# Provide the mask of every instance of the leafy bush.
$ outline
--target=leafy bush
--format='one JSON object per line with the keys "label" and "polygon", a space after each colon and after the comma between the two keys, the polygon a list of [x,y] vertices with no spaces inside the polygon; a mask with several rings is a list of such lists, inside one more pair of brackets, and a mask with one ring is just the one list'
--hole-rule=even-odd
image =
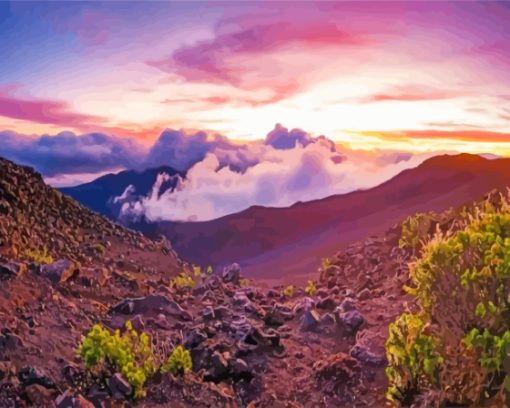
{"label": "leafy bush", "polygon": [[294,286],[292,285],[288,285],[283,291],[283,296],[288,297],[292,297],[294,294]]}
{"label": "leafy bush", "polygon": [[105,254],[106,250],[105,246],[99,243],[97,244],[95,244],[94,247],[95,250],[98,254],[103,255]]}
{"label": "leafy bush", "polygon": [[504,390],[510,383],[510,366],[507,355],[510,349],[510,205],[501,195],[496,200],[493,195],[486,201],[469,209],[464,208],[456,231],[444,232],[439,231],[425,244],[419,257],[410,267],[411,286],[406,289],[415,297],[418,310],[413,313],[404,313],[391,326],[386,348],[389,365],[387,371],[389,383],[388,398],[406,401],[414,392],[432,391],[438,394],[441,403],[466,404],[479,406],[489,398],[494,405],[503,406]]}
{"label": "leafy bush", "polygon": [[35,249],[37,250],[28,249],[23,252],[24,256],[30,260],[35,262],[39,264],[50,264],[54,262],[54,260],[52,256],[48,253],[48,249],[45,245],[42,249]]}
{"label": "leafy bush", "polygon": [[169,372],[175,375],[183,375],[192,369],[192,361],[191,356],[189,351],[184,349],[180,344],[173,351],[169,357],[166,363],[162,365],[161,370],[162,373],[166,373]]}
{"label": "leafy bush", "polygon": [[438,340],[431,336],[425,334],[425,322],[422,316],[405,313],[389,326],[389,336],[386,345],[386,349],[389,365],[386,372],[390,385],[386,396],[391,400],[403,400],[405,396],[403,391],[416,389],[422,383],[435,384],[437,381],[438,369],[443,360],[436,350]]}
{"label": "leafy bush", "polygon": [[402,224],[401,237],[399,241],[399,246],[402,248],[408,248],[415,251],[422,245],[427,238],[435,220],[435,215],[432,211],[428,213],[419,213],[413,216],[409,216]]}
{"label": "leafy bush", "polygon": [[195,282],[192,276],[189,275],[183,272],[177,276],[173,278],[170,282],[170,286],[174,288],[181,289],[194,288],[195,286]]}
{"label": "leafy bush", "polygon": [[202,271],[200,266],[194,265],[193,266],[193,273],[194,277],[198,278],[202,276]]}
{"label": "leafy bush", "polygon": [[87,369],[97,371],[106,375],[112,374],[111,371],[119,371],[134,388],[134,398],[142,397],[145,393],[143,388],[146,381],[156,370],[156,365],[152,350],[151,340],[149,335],[145,333],[139,333],[133,329],[131,322],[127,321],[123,335],[118,329],[114,333],[98,324],[94,325],[91,331],[83,338],[82,342],[77,351],[79,355],[85,363]]}
{"label": "leafy bush", "polygon": [[328,267],[332,265],[331,259],[326,257],[327,258],[322,258],[321,262],[321,266],[324,270],[328,268]]}
{"label": "leafy bush", "polygon": [[309,280],[305,288],[305,293],[310,296],[314,296],[317,290],[315,284],[312,280]]}

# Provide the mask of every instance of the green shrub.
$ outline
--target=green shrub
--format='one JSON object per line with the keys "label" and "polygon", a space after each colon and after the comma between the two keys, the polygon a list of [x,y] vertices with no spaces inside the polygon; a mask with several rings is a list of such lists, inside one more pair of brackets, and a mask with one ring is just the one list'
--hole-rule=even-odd
{"label": "green shrub", "polygon": [[305,293],[310,296],[314,296],[317,290],[315,284],[312,280],[309,280],[305,288]]}
{"label": "green shrub", "polygon": [[389,382],[388,397],[403,401],[415,392],[433,391],[442,397],[441,403],[480,405],[489,398],[495,405],[502,404],[503,390],[510,382],[505,366],[510,341],[510,207],[507,201],[500,197],[497,205],[488,201],[463,211],[456,229],[449,232],[436,231],[435,236],[426,240],[418,259],[410,265],[411,284],[406,290],[416,298],[417,310],[413,313],[404,313],[391,326],[386,348],[389,364],[387,372]]}
{"label": "green shrub", "polygon": [[323,270],[327,269],[328,267],[332,265],[331,259],[326,257],[327,258],[322,258],[321,262],[321,266]]}
{"label": "green shrub", "polygon": [[401,237],[399,241],[399,246],[402,248],[408,248],[414,251],[418,250],[420,247],[428,237],[429,232],[435,220],[435,214],[431,212],[429,213],[419,213],[413,216],[408,217],[402,224]]}
{"label": "green shrub", "polygon": [[436,384],[437,380],[438,369],[443,360],[436,350],[438,340],[424,333],[425,322],[423,316],[404,313],[393,323],[389,327],[389,335],[386,344],[386,352],[389,364],[386,371],[389,382],[389,388],[387,394],[389,400],[403,400],[406,391],[416,389],[421,383]]}
{"label": "green shrub", "polygon": [[192,276],[189,275],[183,272],[177,276],[173,278],[170,282],[170,287],[176,288],[179,289],[183,289],[194,288],[195,286],[195,282]]}
{"label": "green shrub", "polygon": [[289,298],[293,296],[294,294],[294,287],[293,285],[289,285],[284,289],[282,293],[283,295],[284,296]]}
{"label": "green shrub", "polygon": [[30,260],[35,262],[39,264],[50,264],[54,262],[54,258],[48,253],[48,249],[45,245],[42,249],[26,249],[23,253],[24,256]]}
{"label": "green shrub", "polygon": [[94,249],[98,254],[103,255],[106,253],[106,249],[105,246],[99,243],[94,245]]}
{"label": "green shrub", "polygon": [[98,324],[94,325],[91,331],[83,338],[82,342],[77,351],[79,355],[85,363],[87,369],[96,371],[108,375],[112,369],[121,373],[134,388],[134,397],[137,398],[144,396],[144,385],[148,378],[155,373],[156,367],[150,336],[145,333],[139,333],[133,329],[130,320],[126,324],[124,333],[121,335],[119,330],[112,332]]}
{"label": "green shrub", "polygon": [[173,351],[169,357],[166,363],[162,365],[161,370],[162,373],[170,372],[174,375],[183,375],[192,369],[192,361],[191,356],[189,351],[184,349],[180,344]]}

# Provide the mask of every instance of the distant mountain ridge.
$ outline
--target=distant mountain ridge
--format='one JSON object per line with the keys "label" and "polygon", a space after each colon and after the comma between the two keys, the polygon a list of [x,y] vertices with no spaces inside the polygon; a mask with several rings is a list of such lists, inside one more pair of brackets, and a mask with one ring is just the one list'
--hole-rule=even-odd
{"label": "distant mountain ridge", "polygon": [[[94,211],[114,219],[119,219],[120,205],[116,205],[113,201],[114,197],[121,196],[130,185],[134,187],[134,195],[141,197],[145,196],[150,192],[154,185],[158,174],[166,173],[170,176],[175,176],[184,177],[185,173],[168,166],[161,166],[140,171],[136,170],[127,170],[114,174],[108,174],[101,177],[88,183],[72,187],[67,187],[58,189],[63,193],[68,195]],[[176,188],[177,182],[177,177],[172,177],[171,179],[163,183],[160,189],[159,193]]]}
{"label": "distant mountain ridge", "polygon": [[504,189],[510,185],[510,159],[488,159],[475,155],[462,154],[438,156],[427,160],[416,168],[405,170],[390,180],[374,188],[303,203],[297,203],[287,208],[268,208],[255,206],[241,212],[210,221],[189,223],[175,222],[161,222],[134,226],[152,234],[165,234],[181,257],[187,261],[205,265],[221,265],[236,261],[242,265],[247,274],[268,278],[302,275],[304,279],[315,271],[320,259],[348,244],[368,236],[381,233],[406,217],[420,211],[441,211],[479,198],[492,189]]}

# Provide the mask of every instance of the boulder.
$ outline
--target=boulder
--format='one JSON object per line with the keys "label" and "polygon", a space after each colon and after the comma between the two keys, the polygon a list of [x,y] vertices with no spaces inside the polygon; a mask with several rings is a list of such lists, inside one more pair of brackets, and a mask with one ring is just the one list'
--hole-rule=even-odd
{"label": "boulder", "polygon": [[360,362],[366,365],[370,366],[379,367],[383,367],[387,365],[387,358],[383,355],[378,355],[367,349],[360,346],[356,345],[350,350],[350,355]]}
{"label": "boulder", "polygon": [[358,299],[362,301],[365,300],[369,299],[372,295],[370,289],[366,288],[365,288],[359,292],[358,295]]}
{"label": "boulder", "polygon": [[352,380],[355,375],[360,369],[356,360],[347,354],[343,353],[337,353],[325,359],[317,361],[313,366],[316,378],[320,381],[324,381],[332,380],[339,383],[346,383]]}
{"label": "boulder", "polygon": [[38,368],[30,366],[25,366],[18,371],[18,378],[21,383],[26,387],[33,384],[38,384],[46,388],[56,388],[54,381],[42,370]]}
{"label": "boulder", "polygon": [[193,328],[186,336],[184,340],[184,345],[186,349],[194,348],[196,347],[206,340],[207,340],[208,336],[207,335],[204,331],[199,328]]}
{"label": "boulder", "polygon": [[109,380],[108,385],[112,396],[116,399],[125,399],[130,397],[133,391],[131,384],[126,380],[124,378],[120,373],[115,373]]}
{"label": "boulder", "polygon": [[244,379],[245,381],[249,381],[255,376],[245,360],[237,358],[230,361],[229,365],[232,376],[235,380],[239,380]]}
{"label": "boulder", "polygon": [[318,301],[316,307],[319,309],[333,310],[336,306],[336,302],[335,301],[332,297],[328,296],[327,296]]}
{"label": "boulder", "polygon": [[301,325],[301,330],[304,331],[311,331],[316,330],[319,326],[320,320],[320,316],[316,311],[312,310],[307,310],[304,314]]}
{"label": "boulder", "polygon": [[210,361],[211,365],[206,375],[206,379],[208,377],[214,381],[219,381],[227,375],[229,369],[227,360],[225,358],[220,352],[216,351],[212,355]]}
{"label": "boulder", "polygon": [[161,294],[154,294],[143,297],[127,299],[112,307],[112,311],[124,314],[143,314],[151,312],[160,313],[165,313],[169,315],[181,318],[183,320],[192,320],[191,315],[186,311],[175,301]]}
{"label": "boulder", "polygon": [[7,351],[13,351],[18,349],[23,346],[23,342],[20,337],[11,332],[9,329],[2,329],[0,337],[0,355]]}
{"label": "boulder", "polygon": [[351,311],[356,309],[356,304],[354,299],[350,297],[346,297],[342,302],[339,307],[340,311],[343,312]]}
{"label": "boulder", "polygon": [[51,390],[39,384],[31,384],[25,388],[25,392],[27,399],[31,402],[32,406],[41,407],[52,406],[55,396],[55,390]]}
{"label": "boulder", "polygon": [[40,271],[41,275],[49,279],[54,285],[60,282],[63,282],[69,279],[76,274],[77,270],[76,265],[72,261],[65,259],[61,259],[50,264],[44,265],[40,267]]}
{"label": "boulder", "polygon": [[25,272],[27,268],[25,264],[18,263],[10,261],[8,262],[0,261],[0,281],[9,279],[14,278],[21,274]]}
{"label": "boulder", "polygon": [[365,321],[364,317],[357,309],[339,314],[339,321],[342,326],[350,333],[356,333],[358,329],[362,326]]}
{"label": "boulder", "polygon": [[241,273],[241,269],[239,265],[240,264],[234,263],[230,265],[225,267],[222,273],[222,278],[223,282],[228,283],[232,283],[236,285],[240,284],[239,283]]}
{"label": "boulder", "polygon": [[295,315],[311,309],[315,306],[316,303],[312,298],[308,297],[304,297],[300,299],[295,303],[292,311]]}
{"label": "boulder", "polygon": [[75,397],[70,390],[66,390],[65,392],[57,397],[55,401],[55,407],[58,408],[77,408],[77,406],[75,403]]}

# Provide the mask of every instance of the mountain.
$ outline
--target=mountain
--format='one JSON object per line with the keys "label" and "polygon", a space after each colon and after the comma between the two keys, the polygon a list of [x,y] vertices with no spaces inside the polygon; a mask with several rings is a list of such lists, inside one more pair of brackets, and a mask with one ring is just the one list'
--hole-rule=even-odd
{"label": "mountain", "polygon": [[120,207],[113,202],[113,198],[120,196],[124,193],[129,186],[134,186],[133,194],[138,197],[144,197],[150,192],[156,180],[158,174],[164,173],[172,177],[167,181],[163,183],[159,191],[160,194],[169,189],[175,188],[177,183],[177,176],[184,177],[184,173],[178,171],[168,166],[160,166],[160,167],[148,169],[142,171],[130,170],[122,171],[116,174],[108,174],[90,182],[76,186],[62,188],[58,189],[63,193],[75,199],[92,210],[114,219],[118,218]]}
{"label": "mountain", "polygon": [[422,211],[434,210],[439,211],[460,205],[478,198],[491,189],[503,189],[510,185],[510,159],[488,159],[475,155],[462,154],[439,156],[429,159],[416,168],[405,170],[390,180],[374,188],[303,203],[298,203],[288,208],[268,208],[256,206],[241,212],[207,222],[180,223],[176,222],[163,222],[136,226],[152,234],[164,234],[184,260],[201,265],[224,265],[234,261],[240,263],[247,275],[259,278],[303,281],[314,273],[321,259],[350,243],[368,236],[381,233],[411,214]]}
{"label": "mountain", "polygon": [[[393,395],[396,406],[480,406],[481,397],[491,406],[505,406],[504,375],[493,376],[475,350],[466,353],[466,346],[485,324],[500,325],[499,320],[483,318],[486,313],[498,313],[508,300],[506,248],[510,229],[509,202],[502,194],[490,193],[484,201],[441,213],[428,212],[495,186],[501,189],[507,186],[508,160],[488,160],[464,155],[432,159],[372,190],[296,205],[288,209],[249,209],[247,213],[271,214],[278,227],[294,228],[286,233],[297,237],[305,230],[312,231],[309,208],[315,208],[319,226],[364,213],[366,217],[347,219],[353,226],[371,232],[416,207],[429,213],[348,245],[334,241],[320,248],[333,247],[327,261],[318,267],[319,276],[304,287],[295,275],[286,275],[293,285],[268,287],[267,282],[243,278],[238,264],[229,265],[220,273],[199,272],[180,260],[164,236],[157,242],[95,213],[45,184],[39,173],[0,158],[0,407],[24,407],[89,408],[106,406],[175,407],[381,407],[387,405],[386,395]],[[277,265],[294,264],[305,247],[297,247],[289,253],[297,259],[278,258]],[[275,243],[293,239],[274,229],[264,236],[275,235]],[[436,306],[423,314],[423,293]],[[280,275],[284,269],[262,270],[260,276]],[[501,343],[500,338],[486,330],[478,341],[488,338]],[[291,211],[292,220],[273,215]],[[313,232],[312,243],[321,239],[321,233]],[[383,215],[371,230],[366,226]],[[439,373],[437,383],[428,378]],[[416,355],[425,357],[415,365]],[[417,288],[406,292],[402,286]],[[448,362],[438,368],[436,361]],[[450,347],[441,347],[443,339]]]}

